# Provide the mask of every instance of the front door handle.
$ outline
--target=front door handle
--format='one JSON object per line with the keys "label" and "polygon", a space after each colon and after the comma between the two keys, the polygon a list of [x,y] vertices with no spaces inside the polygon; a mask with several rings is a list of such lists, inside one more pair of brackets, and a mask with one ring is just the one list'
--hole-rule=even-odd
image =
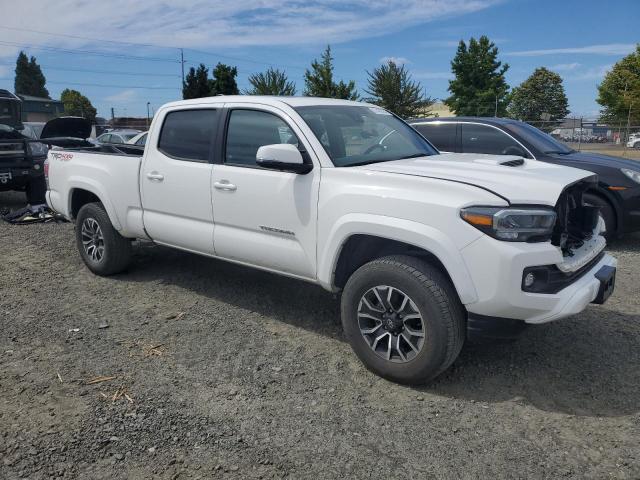
{"label": "front door handle", "polygon": [[155,181],[162,182],[164,179],[164,175],[161,174],[155,171],[151,172],[146,174],[147,178],[153,181]]}
{"label": "front door handle", "polygon": [[214,182],[214,187],[219,190],[230,191],[234,191],[237,189],[236,185],[232,184],[226,180],[223,180],[218,182]]}

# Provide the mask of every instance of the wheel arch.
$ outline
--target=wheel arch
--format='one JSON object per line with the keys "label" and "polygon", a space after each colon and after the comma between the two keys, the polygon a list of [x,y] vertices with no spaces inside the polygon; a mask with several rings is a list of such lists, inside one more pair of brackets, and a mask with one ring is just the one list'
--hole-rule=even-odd
{"label": "wheel arch", "polygon": [[89,203],[98,202],[102,204],[113,226],[117,230],[121,230],[121,226],[114,209],[110,202],[107,200],[107,196],[102,192],[100,188],[94,185],[76,184],[69,190],[68,207],[69,217],[74,221],[79,211],[85,204]]}
{"label": "wheel arch", "polygon": [[343,225],[342,234],[337,233],[327,244],[325,251],[320,257],[318,279],[322,286],[333,291],[340,291],[351,274],[361,266],[370,261],[387,255],[406,254],[426,260],[438,268],[450,280],[463,304],[471,303],[477,300],[477,294],[461,254],[454,241],[448,238],[442,233],[426,225],[404,220],[399,220],[394,226],[377,224],[357,224]]}

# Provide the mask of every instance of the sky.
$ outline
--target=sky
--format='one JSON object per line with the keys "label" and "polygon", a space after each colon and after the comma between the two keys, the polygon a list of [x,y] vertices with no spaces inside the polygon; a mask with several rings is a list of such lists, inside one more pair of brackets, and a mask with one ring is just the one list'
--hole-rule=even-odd
{"label": "sky", "polygon": [[446,99],[451,62],[459,41],[486,34],[499,48],[499,59],[510,66],[505,78],[512,87],[522,83],[537,67],[544,66],[562,75],[572,115],[594,118],[598,115],[597,86],[612,65],[634,49],[640,38],[640,0],[269,0],[231,2],[227,0],[112,0],[106,1],[52,0],[0,0],[0,11],[12,13],[0,17],[0,87],[13,91],[15,60],[19,50],[36,57],[46,77],[51,98],[58,98],[64,88],[76,89],[89,97],[101,117],[110,117],[112,107],[116,116],[146,116],[148,102],[152,112],[163,103],[181,98],[181,47],[184,55],[185,70],[202,62],[210,68],[219,62],[237,66],[239,89],[249,88],[248,76],[274,66],[286,72],[302,94],[305,70],[329,43],[335,60],[335,79],[354,80],[361,94],[366,95],[368,73],[388,59],[403,63],[431,98]]}

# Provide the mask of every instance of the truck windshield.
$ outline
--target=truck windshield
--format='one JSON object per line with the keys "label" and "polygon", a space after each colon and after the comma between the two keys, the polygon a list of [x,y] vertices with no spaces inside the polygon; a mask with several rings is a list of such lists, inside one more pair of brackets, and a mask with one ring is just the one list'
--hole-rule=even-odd
{"label": "truck windshield", "polygon": [[521,137],[525,142],[530,144],[539,151],[545,154],[569,154],[574,152],[574,150],[533,126],[522,122],[516,123],[509,123],[505,125],[507,129],[517,136]]}
{"label": "truck windshield", "polygon": [[322,144],[335,166],[346,167],[438,154],[437,150],[409,126],[382,108],[370,106],[333,105],[335,106],[307,106],[295,108]]}

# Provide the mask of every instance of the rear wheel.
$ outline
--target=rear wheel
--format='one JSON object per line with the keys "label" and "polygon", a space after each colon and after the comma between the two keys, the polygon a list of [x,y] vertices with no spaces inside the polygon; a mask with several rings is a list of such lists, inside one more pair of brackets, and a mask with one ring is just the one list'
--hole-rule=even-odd
{"label": "rear wheel", "polygon": [[88,268],[97,275],[106,276],[121,272],[127,268],[130,263],[132,252],[131,241],[121,236],[113,227],[104,207],[99,203],[90,203],[83,206],[77,215],[76,228],[76,243],[81,256]]}
{"label": "rear wheel", "polygon": [[608,201],[598,195],[588,193],[584,195],[584,202],[588,205],[596,206],[600,207],[600,214],[604,221],[606,227],[606,231],[604,235],[607,240],[611,240],[615,239],[617,230],[617,220],[615,211]]}
{"label": "rear wheel", "polygon": [[465,339],[466,325],[463,308],[451,283],[437,268],[420,259],[407,256],[391,256],[372,261],[359,268],[347,282],[342,297],[342,320],[345,333],[354,351],[368,369],[381,376],[400,383],[417,384],[428,382],[448,368],[458,356]]}

